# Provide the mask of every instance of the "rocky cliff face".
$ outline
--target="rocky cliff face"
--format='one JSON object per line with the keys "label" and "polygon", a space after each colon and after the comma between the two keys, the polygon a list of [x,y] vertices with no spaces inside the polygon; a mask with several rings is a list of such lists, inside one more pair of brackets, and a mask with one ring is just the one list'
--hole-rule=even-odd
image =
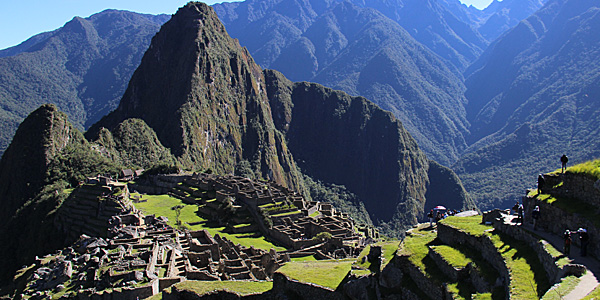
{"label": "rocky cliff face", "polygon": [[301,169],[312,177],[324,181],[345,185],[362,199],[372,218],[388,221],[399,214],[410,215],[409,219],[416,223],[416,211],[422,211],[427,178],[427,159],[414,140],[391,113],[382,110],[362,97],[352,97],[342,92],[329,89],[317,84],[305,83],[291,83],[280,74],[274,71],[265,71],[268,93],[273,108],[276,126],[286,134],[290,149]]}
{"label": "rocky cliff face", "polygon": [[220,173],[234,172],[237,164],[247,160],[260,173],[260,177],[271,179],[297,189],[302,189],[302,181],[293,159],[285,144],[283,135],[274,128],[261,70],[245,49],[227,35],[225,29],[211,9],[192,3],[180,9],[153,39],[150,47],[144,56],[141,64],[134,74],[118,108],[89,130],[90,135],[105,127],[112,130],[121,122],[129,118],[143,119],[156,133],[162,144],[169,148],[184,166],[197,169],[212,169]]}

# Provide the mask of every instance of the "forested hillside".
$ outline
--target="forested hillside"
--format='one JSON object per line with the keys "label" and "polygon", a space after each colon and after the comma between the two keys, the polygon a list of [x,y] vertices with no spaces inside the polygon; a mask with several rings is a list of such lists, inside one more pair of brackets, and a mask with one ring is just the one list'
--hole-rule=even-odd
{"label": "forested hillside", "polygon": [[76,17],[59,29],[37,35],[17,46],[0,51],[0,156],[10,142],[20,122],[30,113],[44,103],[53,103],[68,115],[76,127],[82,130],[88,127],[117,106],[131,75],[139,63],[142,55],[149,44],[150,39],[158,30],[161,24],[170,18],[166,15],[146,15],[125,11],[107,10],[87,18]]}

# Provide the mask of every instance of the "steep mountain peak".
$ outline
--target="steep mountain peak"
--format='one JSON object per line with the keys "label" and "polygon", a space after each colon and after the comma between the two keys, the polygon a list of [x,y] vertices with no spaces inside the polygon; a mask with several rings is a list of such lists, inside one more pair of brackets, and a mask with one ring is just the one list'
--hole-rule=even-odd
{"label": "steep mountain peak", "polygon": [[230,38],[211,7],[205,4],[192,2],[181,8],[153,39],[138,68],[135,72],[117,110],[107,116],[89,130],[88,135],[93,138],[102,126],[113,131],[118,124],[129,118],[140,118],[155,131],[160,142],[172,152],[184,166],[196,169],[210,168],[216,171],[226,173],[233,172],[237,164],[245,161],[253,163],[264,178],[269,178],[300,189],[300,180],[291,156],[284,143],[281,133],[275,130],[264,88],[264,80],[261,69],[250,56],[247,50],[239,45],[238,41]]}
{"label": "steep mountain peak", "polygon": [[8,220],[27,198],[35,195],[45,182],[46,174],[49,165],[56,154],[60,152],[71,143],[81,142],[82,136],[77,137],[76,131],[67,120],[67,116],[51,104],[46,104],[31,113],[20,125],[11,143],[0,160],[0,177],[3,183],[0,187],[0,194],[3,198],[2,202],[3,208],[1,216],[2,224]]}

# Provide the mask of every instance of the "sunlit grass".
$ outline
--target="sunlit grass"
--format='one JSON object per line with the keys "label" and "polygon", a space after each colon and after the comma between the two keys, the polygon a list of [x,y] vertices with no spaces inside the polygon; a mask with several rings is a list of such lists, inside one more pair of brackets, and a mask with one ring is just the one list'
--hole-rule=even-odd
{"label": "sunlit grass", "polygon": [[225,290],[237,293],[243,296],[253,294],[262,293],[272,289],[273,285],[272,281],[202,281],[188,280],[175,285],[172,287],[181,290],[186,290],[191,291],[198,295],[203,295],[218,290]]}
{"label": "sunlit grass", "polygon": [[455,268],[460,269],[466,267],[466,265],[473,261],[469,258],[468,258],[461,252],[457,249],[447,245],[439,245],[437,246],[431,246],[432,250],[439,254],[449,265]]}
{"label": "sunlit grass", "polygon": [[440,221],[441,223],[458,229],[471,235],[475,236],[479,236],[483,235],[487,231],[494,228],[492,226],[483,224],[481,222],[483,216],[477,215],[473,216],[467,217],[461,217],[451,216]]}
{"label": "sunlit grass", "polygon": [[573,276],[569,276],[562,278],[560,284],[556,285],[549,289],[541,299],[544,300],[559,300],[564,299],[564,296],[573,291],[580,281],[580,278]]}
{"label": "sunlit grass", "polygon": [[153,214],[157,216],[164,216],[169,219],[168,224],[173,227],[176,227],[176,212],[171,208],[177,205],[183,205],[179,218],[182,224],[191,230],[201,230],[205,229],[213,236],[217,234],[228,239],[234,243],[247,247],[253,246],[258,249],[269,250],[273,248],[278,251],[283,251],[287,249],[275,245],[261,236],[256,237],[254,234],[232,234],[224,232],[226,227],[220,226],[215,226],[205,219],[196,214],[197,206],[183,203],[180,199],[167,195],[142,195],[142,198],[147,200],[147,202],[134,203],[134,206],[139,210],[148,215]]}
{"label": "sunlit grass", "polygon": [[342,260],[330,260],[308,261],[304,261],[300,262],[296,261],[289,262],[282,266],[278,271],[293,279],[303,282],[312,283],[333,289],[335,290],[349,272],[354,259],[346,259]]}

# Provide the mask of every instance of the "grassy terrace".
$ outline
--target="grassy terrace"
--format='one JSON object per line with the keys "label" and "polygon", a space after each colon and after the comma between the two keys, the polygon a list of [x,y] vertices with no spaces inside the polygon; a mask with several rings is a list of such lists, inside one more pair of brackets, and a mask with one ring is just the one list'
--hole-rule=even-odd
{"label": "grassy terrace", "polygon": [[[575,289],[581,278],[574,276],[569,276],[562,278],[560,284],[554,286],[546,292],[546,294],[540,299],[545,300],[560,300],[565,298],[563,297],[570,292]],[[594,298],[597,299],[599,298]]]}
{"label": "grassy terrace", "polygon": [[199,295],[203,295],[218,290],[225,290],[239,294],[243,296],[253,294],[262,293],[272,289],[273,283],[269,281],[201,281],[189,280],[177,284],[172,287],[178,290],[186,290],[191,291]]}
{"label": "grassy terrace", "polygon": [[477,236],[488,235],[497,249],[504,259],[511,275],[511,282],[510,289],[511,297],[515,299],[540,299],[545,292],[549,287],[549,283],[542,266],[533,250],[522,242],[516,240],[506,235],[489,231],[493,227],[480,224],[481,216],[475,217],[462,218],[452,217],[448,218],[443,221],[445,224]]}
{"label": "grassy terrace", "polygon": [[234,243],[247,247],[253,246],[256,248],[267,250],[273,248],[278,251],[283,251],[287,249],[276,246],[262,236],[256,237],[252,234],[231,234],[224,232],[225,227],[220,227],[212,224],[204,218],[200,217],[196,214],[197,206],[183,203],[180,199],[167,195],[142,195],[142,198],[149,200],[146,202],[134,203],[135,207],[146,215],[154,214],[158,216],[164,216],[169,219],[168,224],[176,228],[176,212],[170,208],[179,205],[185,205],[181,210],[180,221],[191,230],[201,230],[205,229],[213,236],[217,234],[228,239]]}
{"label": "grassy terrace", "polygon": [[472,262],[471,258],[466,257],[462,252],[457,249],[447,245],[440,245],[436,246],[431,246],[432,250],[436,252],[452,267],[460,269],[466,267],[468,263]]}
{"label": "grassy terrace", "polygon": [[287,263],[282,267],[278,271],[293,279],[303,282],[312,283],[333,289],[335,290],[349,272],[354,261],[354,259],[345,259],[343,260],[330,260],[308,261],[292,261]]}
{"label": "grassy terrace", "polygon": [[[568,172],[576,174],[583,174],[592,178],[596,180],[600,179],[600,159],[596,159],[596,160],[589,161],[569,167],[568,167],[566,172]],[[560,173],[560,169],[557,170],[552,173]]]}
{"label": "grassy terrace", "polygon": [[[398,249],[400,241],[386,241],[384,242],[379,242],[374,245],[382,246],[382,259],[381,270],[392,260]],[[371,245],[369,245],[363,249],[360,255],[359,255],[355,264],[361,268],[367,270],[369,270],[371,263],[365,259],[365,263],[361,263],[363,257],[365,257],[369,253]],[[366,274],[370,274],[370,270],[369,272],[363,272]],[[360,273],[364,273],[362,272],[354,272],[355,274]]]}

